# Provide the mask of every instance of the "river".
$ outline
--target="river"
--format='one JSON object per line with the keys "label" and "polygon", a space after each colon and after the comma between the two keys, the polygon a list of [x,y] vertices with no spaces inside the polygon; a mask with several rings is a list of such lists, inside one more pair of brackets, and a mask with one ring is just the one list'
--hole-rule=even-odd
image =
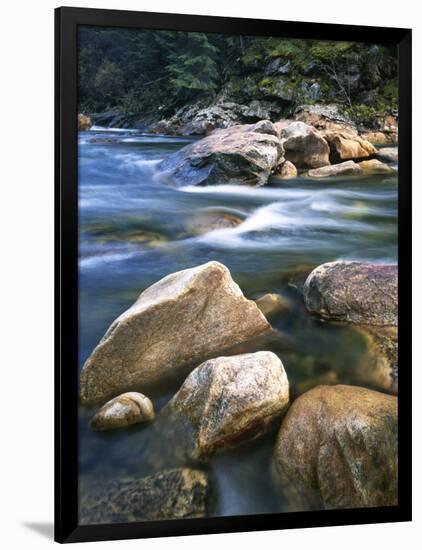
{"label": "river", "polygon": [[[295,275],[323,262],[339,259],[351,259],[387,263],[397,262],[397,178],[384,177],[314,180],[302,177],[291,180],[274,180],[262,188],[227,185],[204,187],[185,186],[177,188],[170,186],[157,166],[161,160],[191,141],[187,138],[145,135],[133,130],[109,130],[93,127],[90,132],[79,132],[79,356],[80,368],[112,321],[135,301],[140,292],[167,274],[217,259],[226,265],[246,296],[253,299],[267,292],[278,292],[288,297],[292,304],[291,311],[270,321],[282,336],[271,348],[282,360],[290,382],[292,397],[328,373],[341,383],[355,383],[354,367],[361,351],[359,342],[350,329],[317,321],[307,314],[295,284]],[[279,512],[284,506],[273,490],[270,473],[270,459],[274,433],[257,442],[212,460],[209,465],[216,489],[210,514],[219,516]],[[79,422],[79,470],[81,480],[113,478],[147,473],[136,451],[148,435],[148,427],[135,427],[119,432],[99,434],[87,427],[93,412],[80,407]],[[243,219],[240,225],[199,234],[194,231],[195,220],[214,209]],[[172,395],[168,393],[152,397],[158,411]]]}

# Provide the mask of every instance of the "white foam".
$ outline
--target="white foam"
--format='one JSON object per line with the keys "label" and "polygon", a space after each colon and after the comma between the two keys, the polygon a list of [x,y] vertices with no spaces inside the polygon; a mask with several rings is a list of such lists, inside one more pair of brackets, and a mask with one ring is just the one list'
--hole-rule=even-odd
{"label": "white foam", "polygon": [[118,263],[128,259],[135,256],[139,254],[139,252],[133,252],[128,252],[112,253],[87,257],[83,258],[79,260],[79,268],[82,269],[91,268],[95,268],[99,265],[103,263]]}

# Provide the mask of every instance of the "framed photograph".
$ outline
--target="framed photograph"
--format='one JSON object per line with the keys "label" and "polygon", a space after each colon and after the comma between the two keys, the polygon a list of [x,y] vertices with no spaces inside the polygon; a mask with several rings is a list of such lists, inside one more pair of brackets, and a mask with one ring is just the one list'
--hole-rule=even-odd
{"label": "framed photograph", "polygon": [[70,542],[403,521],[411,520],[411,30],[73,8],[58,8],[55,15],[56,41],[56,411],[55,537],[58,542]]}

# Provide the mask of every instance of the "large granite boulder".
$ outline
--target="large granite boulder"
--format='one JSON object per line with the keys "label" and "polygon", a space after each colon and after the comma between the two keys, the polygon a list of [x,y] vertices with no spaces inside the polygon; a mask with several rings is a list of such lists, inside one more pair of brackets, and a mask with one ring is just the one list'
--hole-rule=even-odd
{"label": "large granite boulder", "polygon": [[169,461],[178,464],[194,461],[205,461],[211,456],[256,438],[266,432],[285,411],[289,402],[289,383],[281,361],[274,353],[266,351],[212,359],[205,362],[191,372],[177,393],[158,415],[150,442],[146,451],[146,460],[160,467],[167,466]]}
{"label": "large granite boulder", "polygon": [[157,473],[141,479],[128,479],[108,481],[98,480],[85,484],[82,479],[79,518],[81,524],[124,523],[151,520],[149,521],[204,517],[206,513],[207,502],[209,494],[209,486],[206,474],[202,471],[185,468],[181,468]]}
{"label": "large granite boulder", "polygon": [[324,139],[328,142],[330,149],[330,161],[333,163],[338,163],[349,160],[362,159],[369,157],[376,154],[377,150],[370,142],[363,139],[356,133],[347,129],[346,131],[328,131],[324,132]]}
{"label": "large granite boulder", "polygon": [[334,386],[318,386],[299,397],[290,408],[282,422],[274,452],[274,476],[288,503],[291,510],[392,506],[397,505],[397,398],[360,387],[338,385]]}
{"label": "large granite boulder", "polygon": [[320,133],[311,126],[301,122],[292,122],[281,130],[281,141],[283,145],[285,153],[285,158],[297,167],[306,168],[317,168],[329,164],[329,147],[327,143]]}
{"label": "large granite boulder", "polygon": [[91,420],[90,425],[94,430],[99,431],[126,427],[131,425],[150,421],[154,419],[154,409],[151,400],[143,394],[135,392],[128,392],[118,396],[104,404]]}
{"label": "large granite boulder", "polygon": [[270,330],[269,323],[253,301],[247,300],[225,266],[217,262],[209,262],[200,266],[168,275],[144,291],[133,305],[115,320],[84,365],[80,379],[80,398],[82,403],[88,405],[102,403],[108,399],[125,391],[132,391],[173,378],[179,379],[202,361],[234,346]]}
{"label": "large granite boulder", "polygon": [[283,160],[283,148],[277,136],[277,131],[272,123],[266,119],[255,124],[247,125],[238,125],[224,129],[216,130],[206,137],[183,148],[162,161],[160,168],[168,173],[170,180],[177,185],[241,184],[246,185],[260,186],[266,184],[270,175]]}
{"label": "large granite boulder", "polygon": [[398,310],[397,281],[397,265],[374,264],[348,261],[337,261],[323,264],[314,269],[307,278],[303,289],[306,306],[309,312],[316,314],[327,320],[347,322],[380,326],[396,326]]}

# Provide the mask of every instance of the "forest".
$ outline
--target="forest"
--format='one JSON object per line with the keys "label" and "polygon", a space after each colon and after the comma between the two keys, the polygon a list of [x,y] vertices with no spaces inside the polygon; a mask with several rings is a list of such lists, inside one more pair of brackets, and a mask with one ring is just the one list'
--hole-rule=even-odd
{"label": "forest", "polygon": [[224,102],[256,106],[244,117],[246,122],[267,118],[274,120],[291,116],[299,105],[315,103],[337,104],[344,113],[356,122],[371,127],[376,116],[397,115],[397,58],[395,48],[361,43],[322,41],[168,31],[160,31],[91,27],[81,27],[79,34],[79,102],[81,111],[91,114],[110,112],[121,114],[119,125],[125,126],[130,121],[149,123],[173,116],[179,109],[196,104],[206,107]]}

